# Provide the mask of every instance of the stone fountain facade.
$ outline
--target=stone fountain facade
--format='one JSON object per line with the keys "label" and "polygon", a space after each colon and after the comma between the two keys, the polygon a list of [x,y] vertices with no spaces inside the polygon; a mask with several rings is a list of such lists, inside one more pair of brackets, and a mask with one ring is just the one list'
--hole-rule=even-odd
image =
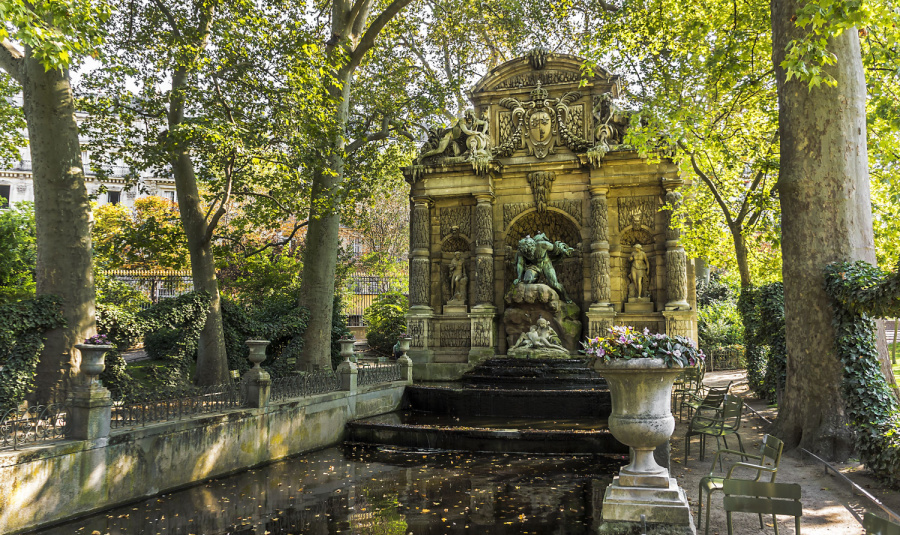
{"label": "stone fountain facade", "polygon": [[[697,337],[693,263],[687,259],[668,207],[680,202],[679,188],[684,184],[670,158],[645,159],[623,142],[632,114],[617,104],[621,88],[618,76],[599,70],[582,85],[581,58],[538,50],[493,69],[469,93],[473,107],[447,128],[433,128],[415,163],[403,171],[411,187],[410,309],[408,324],[417,379],[452,379],[484,358],[506,355],[541,318],[553,329],[557,343],[574,355],[585,336],[597,336],[613,325],[630,325],[656,332]],[[521,239],[541,235],[557,249],[550,252],[560,293],[544,273],[532,269],[533,283],[516,282]]]}

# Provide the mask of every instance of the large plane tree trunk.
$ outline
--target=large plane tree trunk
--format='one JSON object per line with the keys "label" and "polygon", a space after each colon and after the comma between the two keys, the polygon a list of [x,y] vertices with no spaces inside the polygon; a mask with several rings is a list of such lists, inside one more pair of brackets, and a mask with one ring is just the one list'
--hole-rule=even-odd
{"label": "large plane tree trunk", "polygon": [[842,369],[835,352],[835,335],[832,324],[833,313],[824,289],[824,267],[831,262],[863,259],[875,264],[866,148],[865,85],[857,32],[852,28],[830,41],[828,48],[837,58],[837,64],[829,69],[838,86],[809,88],[806,82],[795,79],[788,81],[780,65],[785,55],[785,45],[801,33],[792,21],[803,4],[801,0],[773,0],[771,4],[773,31],[773,56],[778,87],[781,160],[778,183],[782,217],[782,249],[787,348],[787,382],[775,432],[784,439],[788,447],[803,447],[829,460],[846,460],[852,451],[851,434],[841,392]]}
{"label": "large plane tree trunk", "polygon": [[95,332],[95,293],[92,269],[91,223],[92,213],[85,185],[74,103],[68,73],[64,70],[48,70],[26,49],[20,79],[32,159],[37,245],[36,289],[38,294],[56,295],[62,298],[66,326],[49,332],[37,368],[36,389],[31,398],[34,402],[62,401],[78,377],[80,353],[73,347]]}

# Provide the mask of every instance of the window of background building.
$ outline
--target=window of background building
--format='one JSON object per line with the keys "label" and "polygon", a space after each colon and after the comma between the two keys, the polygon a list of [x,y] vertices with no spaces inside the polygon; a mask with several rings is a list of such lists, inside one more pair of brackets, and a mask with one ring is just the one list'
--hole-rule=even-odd
{"label": "window of background building", "polygon": [[161,196],[166,199],[173,203],[177,202],[176,201],[176,192],[173,190],[164,190],[161,192]]}
{"label": "window of background building", "polygon": [[4,209],[9,208],[10,204],[11,186],[9,185],[0,185],[0,209]]}
{"label": "window of background building", "polygon": [[119,204],[121,200],[121,191],[113,191],[111,190],[107,192],[108,198],[108,203],[113,204]]}

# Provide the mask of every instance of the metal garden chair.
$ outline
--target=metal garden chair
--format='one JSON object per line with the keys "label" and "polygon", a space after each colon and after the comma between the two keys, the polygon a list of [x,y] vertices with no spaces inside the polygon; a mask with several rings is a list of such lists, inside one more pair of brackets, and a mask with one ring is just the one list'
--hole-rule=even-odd
{"label": "metal garden chair", "polygon": [[[699,486],[698,514],[698,529],[702,524],[703,495],[706,491],[706,534],[709,533],[710,502],[712,493],[718,491],[723,491],[725,481],[734,478],[734,471],[756,471],[756,476],[752,481],[774,482],[783,452],[783,441],[771,435],[764,435],[758,454],[752,454],[734,450],[722,449],[717,451],[712,463],[709,475],[701,479]],[[754,459],[756,463],[744,462],[738,462],[731,465],[725,477],[714,476],[715,462],[719,461],[721,468],[721,457],[725,455],[734,455],[739,456],[743,459]],[[900,535],[899,531],[896,535]]]}
{"label": "metal garden chair", "polygon": [[679,409],[679,422],[681,419],[681,404],[690,396],[696,395],[702,386],[702,382],[705,369],[701,361],[697,366],[686,368],[673,385],[672,402],[673,411],[677,406]]}
{"label": "metal garden chair", "polygon": [[795,517],[795,534],[800,535],[800,519],[802,515],[801,488],[799,484],[768,483],[735,479],[726,479],[723,486],[724,494],[723,505],[726,515],[728,535],[733,535],[732,512],[746,512],[760,514],[760,529],[763,529],[762,514],[772,514],[775,534],[778,535],[777,515],[787,515]]}
{"label": "metal garden chair", "polygon": [[733,435],[737,438],[740,451],[745,451],[739,433],[742,416],[743,402],[738,396],[726,395],[720,409],[711,409],[699,408],[692,419],[685,434],[685,466],[687,465],[690,449],[691,437],[700,436],[700,448],[699,461],[704,459],[706,447],[706,436],[716,437],[717,442],[717,450],[721,448],[721,441],[728,449],[727,437]]}
{"label": "metal garden chair", "polygon": [[866,535],[900,535],[900,524],[882,518],[867,512],[864,518],[863,525],[866,531]]}
{"label": "metal garden chair", "polygon": [[683,411],[687,407],[689,417],[692,417],[695,412],[702,410],[715,409],[719,408],[724,400],[725,395],[729,393],[732,383],[730,381],[726,387],[707,387],[702,384],[702,378],[700,378],[701,384],[697,391],[693,393],[688,393],[682,400],[679,407],[679,421]]}

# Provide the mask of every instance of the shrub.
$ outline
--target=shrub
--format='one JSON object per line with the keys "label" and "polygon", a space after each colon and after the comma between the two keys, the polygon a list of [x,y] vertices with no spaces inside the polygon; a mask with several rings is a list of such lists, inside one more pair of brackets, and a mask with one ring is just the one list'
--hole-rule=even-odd
{"label": "shrub", "polygon": [[407,298],[398,292],[388,292],[378,296],[365,312],[364,317],[367,327],[367,341],[369,346],[377,352],[389,355],[400,334],[407,330],[405,316],[408,311],[409,307]]}
{"label": "shrub", "polygon": [[719,347],[743,344],[744,330],[737,304],[731,300],[714,301],[706,306],[698,308],[698,330],[701,347],[709,351]]}
{"label": "shrub", "polygon": [[4,318],[0,325],[0,388],[0,407],[8,407],[20,404],[34,387],[34,381],[39,355],[44,345],[44,333],[49,330],[65,326],[60,300],[53,296],[38,296],[37,298],[4,305],[0,305],[0,318]]}

